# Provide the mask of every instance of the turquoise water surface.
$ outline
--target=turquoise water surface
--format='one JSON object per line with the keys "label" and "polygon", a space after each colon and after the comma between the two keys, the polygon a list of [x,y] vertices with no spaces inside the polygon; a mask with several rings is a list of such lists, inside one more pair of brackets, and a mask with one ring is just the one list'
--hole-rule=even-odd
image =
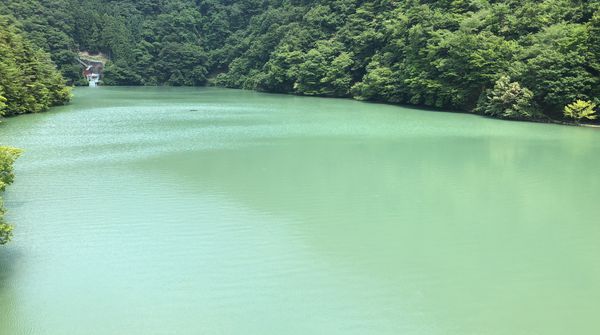
{"label": "turquoise water surface", "polygon": [[16,165],[17,180],[5,194],[8,218],[15,226],[14,242],[0,249],[0,335],[241,334],[479,334],[526,335],[600,334],[600,130],[495,120],[464,114],[433,112],[346,100],[301,97],[212,88],[118,88],[76,89],[73,103],[46,113],[6,119],[0,126],[0,142],[26,150]]}

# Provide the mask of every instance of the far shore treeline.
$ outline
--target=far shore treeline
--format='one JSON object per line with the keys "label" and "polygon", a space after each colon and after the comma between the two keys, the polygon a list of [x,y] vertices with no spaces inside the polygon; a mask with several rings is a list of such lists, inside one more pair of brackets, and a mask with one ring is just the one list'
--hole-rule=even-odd
{"label": "far shore treeline", "polygon": [[563,118],[568,104],[578,113],[565,115],[576,121],[594,118],[600,95],[600,0],[302,0],[0,0],[0,13],[15,17],[31,41],[48,52],[69,83],[81,82],[81,69],[74,59],[78,51],[103,52],[111,59],[105,71],[104,83],[110,85],[215,85],[264,91],[335,97],[353,97],[358,99],[475,112],[503,118],[547,120]]}

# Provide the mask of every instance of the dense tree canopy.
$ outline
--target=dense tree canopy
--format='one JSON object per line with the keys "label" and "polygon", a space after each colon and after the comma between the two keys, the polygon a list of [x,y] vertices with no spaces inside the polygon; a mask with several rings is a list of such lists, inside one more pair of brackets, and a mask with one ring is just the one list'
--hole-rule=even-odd
{"label": "dense tree canopy", "polygon": [[36,47],[21,35],[14,22],[7,18],[0,16],[0,116],[7,116],[44,111],[51,106],[63,104],[69,99],[70,93],[62,77],[49,57],[47,53]]}
{"label": "dense tree canopy", "polygon": [[202,85],[208,82],[221,86],[310,95],[342,97],[461,110],[486,111],[487,94],[506,76],[529,97],[518,100],[522,112],[500,111],[490,115],[521,119],[561,117],[565,106],[578,100],[600,103],[600,0],[237,0],[0,0],[4,11],[18,17],[33,41],[50,52],[65,77],[74,82],[78,76],[74,56],[78,50],[98,51],[108,54],[111,60],[106,70],[105,83],[119,85]]}

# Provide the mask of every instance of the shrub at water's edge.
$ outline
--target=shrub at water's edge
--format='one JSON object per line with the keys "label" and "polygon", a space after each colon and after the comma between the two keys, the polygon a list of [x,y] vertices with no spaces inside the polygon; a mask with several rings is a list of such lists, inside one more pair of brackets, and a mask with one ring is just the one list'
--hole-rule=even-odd
{"label": "shrub at water's edge", "polygon": [[496,82],[494,87],[483,95],[475,111],[490,116],[502,118],[520,120],[539,119],[543,117],[533,100],[533,94],[529,89],[521,87],[519,83],[511,81],[509,76],[503,76]]}
{"label": "shrub at water's edge", "polygon": [[23,36],[20,30],[16,28],[14,20],[7,17],[0,16],[0,116],[10,116],[28,113],[34,113],[46,111],[50,107],[64,104],[70,100],[70,88],[66,86],[65,81],[47,53],[35,46]]}
{"label": "shrub at water's edge", "polygon": [[[22,152],[20,149],[12,148],[13,147],[0,146],[0,192],[4,192],[7,186],[11,184],[14,180],[13,164]],[[10,239],[12,235],[12,226],[5,222],[4,218],[5,210],[3,206],[3,200],[0,196],[0,245],[7,243]]]}
{"label": "shrub at water's edge", "polygon": [[574,120],[578,125],[582,119],[593,120],[597,119],[596,109],[596,104],[590,101],[578,100],[566,106],[564,110],[564,115],[566,118]]}

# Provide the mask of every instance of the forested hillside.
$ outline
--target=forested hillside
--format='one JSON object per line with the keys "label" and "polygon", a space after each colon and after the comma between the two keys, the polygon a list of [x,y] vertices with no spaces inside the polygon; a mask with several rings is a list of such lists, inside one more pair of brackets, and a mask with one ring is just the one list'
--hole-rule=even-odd
{"label": "forested hillside", "polygon": [[209,83],[223,86],[307,95],[343,97],[477,112],[494,116],[519,119],[560,118],[565,106],[578,100],[589,106],[600,97],[600,0],[370,0],[195,0],[133,1],[129,0],[0,0],[2,11],[19,19],[32,40],[49,51],[65,76],[73,82],[78,79],[78,69],[72,58],[79,49],[107,53],[111,59],[105,74],[105,83],[120,85],[201,85]]}
{"label": "forested hillside", "polygon": [[0,116],[8,116],[45,111],[51,106],[63,104],[69,100],[70,93],[61,74],[56,69],[48,54],[31,43],[24,37],[16,27],[16,23],[9,18],[0,16]]}

